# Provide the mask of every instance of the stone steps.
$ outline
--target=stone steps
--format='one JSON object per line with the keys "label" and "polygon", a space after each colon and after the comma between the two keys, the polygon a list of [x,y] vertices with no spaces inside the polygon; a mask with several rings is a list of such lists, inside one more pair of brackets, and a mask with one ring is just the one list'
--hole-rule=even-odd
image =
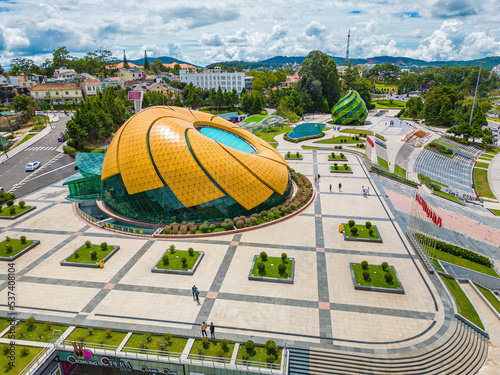
{"label": "stone steps", "polygon": [[474,374],[481,368],[487,356],[488,340],[483,336],[465,324],[460,321],[455,321],[455,327],[451,326],[443,336],[427,347],[400,354],[390,354],[386,355],[353,353],[314,348],[309,350],[290,348],[289,375],[316,374],[365,374],[374,375],[397,374]]}

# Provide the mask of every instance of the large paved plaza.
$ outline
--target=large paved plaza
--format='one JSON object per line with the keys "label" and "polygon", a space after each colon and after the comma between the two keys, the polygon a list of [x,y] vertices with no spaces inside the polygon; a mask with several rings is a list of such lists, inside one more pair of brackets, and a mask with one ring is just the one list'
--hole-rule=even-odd
{"label": "large paved plaza", "polygon": [[[242,342],[251,338],[260,344],[273,337],[278,343],[302,347],[321,346],[327,348],[353,347],[379,353],[406,350],[434,337],[446,325],[445,312],[450,307],[444,306],[433,283],[424,270],[385,201],[378,196],[379,192],[361,161],[353,154],[347,155],[354,174],[330,174],[329,151],[303,150],[304,161],[289,162],[291,167],[313,179],[313,175],[321,174],[314,202],[303,212],[275,225],[242,233],[195,239],[162,239],[126,236],[91,226],[75,215],[72,204],[64,199],[68,192],[59,182],[24,197],[27,204],[37,206],[36,210],[16,220],[0,222],[2,235],[18,239],[21,235],[40,240],[41,244],[15,261],[17,277],[17,314],[22,320],[34,315],[38,319],[74,325],[111,328],[128,331],[170,332],[174,334],[195,337],[200,336],[199,327],[202,321],[215,322],[218,336]],[[395,267],[406,294],[394,294],[354,290],[349,263],[364,261],[374,264],[386,262]],[[284,252],[296,261],[295,280],[292,285],[247,280],[254,255],[266,250],[269,256],[279,256]],[[205,252],[205,256],[193,276],[187,276],[152,273],[151,269],[171,243],[183,251],[190,247]],[[120,246],[120,250],[100,269],[60,266],[61,262],[86,241]],[[367,220],[378,227],[384,242],[380,244],[345,241],[337,226],[352,219],[363,225]],[[6,282],[0,284],[2,291],[0,315],[7,316]],[[197,305],[192,299],[191,288],[194,283],[201,291],[201,304]],[[362,186],[370,186],[370,196],[366,198],[361,194]],[[2,263],[1,276],[6,279],[7,265]],[[342,182],[342,192],[337,188]]]}

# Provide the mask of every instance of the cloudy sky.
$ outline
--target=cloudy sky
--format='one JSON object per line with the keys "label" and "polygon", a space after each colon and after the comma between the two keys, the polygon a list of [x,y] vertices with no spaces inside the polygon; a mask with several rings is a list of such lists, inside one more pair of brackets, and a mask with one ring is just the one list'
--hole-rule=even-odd
{"label": "cloudy sky", "polygon": [[500,0],[332,0],[309,1],[281,0],[221,0],[215,1],[119,0],[0,0],[0,63],[6,67],[14,57],[29,57],[41,64],[55,49],[64,45],[75,57],[97,49],[108,49],[121,59],[125,48],[129,60],[142,57],[146,48],[149,56],[171,56],[201,65],[217,61],[236,60],[257,61],[278,55],[294,56],[305,55],[314,48],[336,56],[345,56],[347,32],[351,28],[351,57],[368,57],[384,55],[404,56],[426,60],[465,60],[500,54]]}

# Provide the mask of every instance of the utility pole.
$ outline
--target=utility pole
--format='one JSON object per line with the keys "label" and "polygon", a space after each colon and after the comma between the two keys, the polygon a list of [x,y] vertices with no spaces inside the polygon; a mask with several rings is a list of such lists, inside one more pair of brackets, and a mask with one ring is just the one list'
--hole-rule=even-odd
{"label": "utility pole", "polygon": [[347,46],[346,51],[346,55],[344,64],[348,66],[349,66],[350,61],[349,60],[349,52],[350,36],[350,28],[348,31]]}
{"label": "utility pole", "polygon": [[470,119],[469,124],[470,128],[472,125],[472,123],[474,108],[477,95],[478,87],[480,79],[481,68],[481,64],[485,62],[483,61],[479,61],[479,68],[478,77],[476,85],[474,97],[473,102]]}

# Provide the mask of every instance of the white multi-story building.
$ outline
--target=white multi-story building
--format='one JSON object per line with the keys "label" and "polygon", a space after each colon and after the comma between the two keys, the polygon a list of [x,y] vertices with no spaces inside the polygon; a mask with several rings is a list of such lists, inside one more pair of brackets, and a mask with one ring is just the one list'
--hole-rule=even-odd
{"label": "white multi-story building", "polygon": [[222,91],[232,91],[234,88],[239,94],[245,86],[245,73],[233,73],[223,72],[219,66],[214,69],[210,69],[206,70],[202,73],[193,72],[189,72],[186,70],[179,70],[180,82],[192,83],[193,85],[202,89],[213,89],[218,90],[219,86]]}

